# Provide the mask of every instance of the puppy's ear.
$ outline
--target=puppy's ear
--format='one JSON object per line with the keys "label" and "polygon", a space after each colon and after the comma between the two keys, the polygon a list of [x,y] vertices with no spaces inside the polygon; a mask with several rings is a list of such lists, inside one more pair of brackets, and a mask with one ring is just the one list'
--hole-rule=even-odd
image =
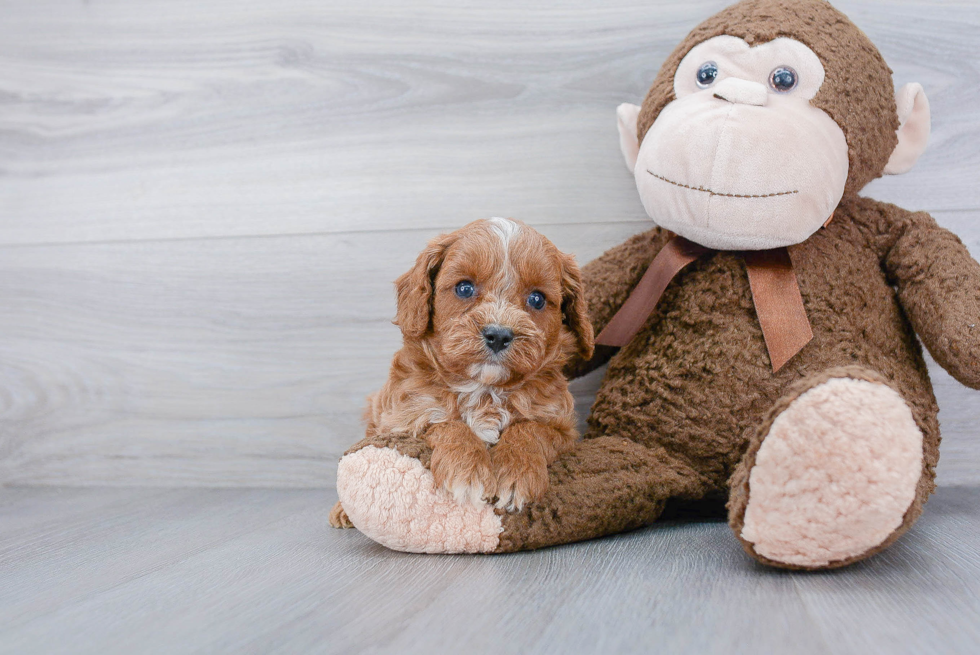
{"label": "puppy's ear", "polygon": [[394,323],[400,327],[404,336],[408,338],[420,338],[428,331],[433,310],[434,280],[449,248],[457,240],[453,234],[433,238],[419,255],[413,268],[395,280],[397,303],[397,311]]}
{"label": "puppy's ear", "polygon": [[577,348],[581,357],[586,360],[591,359],[594,351],[594,331],[588,316],[588,311],[585,299],[580,270],[572,256],[563,254],[561,263],[562,279],[562,302],[561,306],[563,321],[575,335]]}

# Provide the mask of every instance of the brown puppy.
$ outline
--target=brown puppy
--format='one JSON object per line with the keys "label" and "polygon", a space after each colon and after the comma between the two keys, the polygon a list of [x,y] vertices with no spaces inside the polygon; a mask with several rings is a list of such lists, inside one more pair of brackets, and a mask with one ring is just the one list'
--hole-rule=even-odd
{"label": "brown puppy", "polygon": [[[368,437],[379,434],[408,434],[426,441],[432,449],[431,468],[435,482],[458,499],[478,504],[488,500],[509,511],[519,511],[527,502],[542,497],[548,485],[547,466],[577,437],[574,404],[561,368],[572,353],[588,359],[593,353],[593,330],[587,318],[579,270],[572,257],[561,253],[550,241],[521,222],[500,218],[476,221],[430,242],[412,269],[397,280],[397,323],[403,332],[403,346],[394,357],[387,383],[370,399],[366,415]],[[339,502],[329,516],[333,527],[352,527]]]}

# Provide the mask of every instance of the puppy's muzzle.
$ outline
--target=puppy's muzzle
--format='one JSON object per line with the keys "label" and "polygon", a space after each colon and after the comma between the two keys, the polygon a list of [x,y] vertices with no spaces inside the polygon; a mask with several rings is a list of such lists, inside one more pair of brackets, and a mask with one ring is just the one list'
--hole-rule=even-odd
{"label": "puppy's muzzle", "polygon": [[499,325],[490,325],[483,328],[481,333],[484,339],[485,344],[493,353],[498,354],[508,348],[512,342],[514,337],[513,330]]}

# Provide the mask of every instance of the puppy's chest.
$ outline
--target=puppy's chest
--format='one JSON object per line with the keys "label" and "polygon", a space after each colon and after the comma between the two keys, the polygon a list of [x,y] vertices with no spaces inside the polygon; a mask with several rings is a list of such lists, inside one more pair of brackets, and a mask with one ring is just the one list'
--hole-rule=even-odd
{"label": "puppy's chest", "polygon": [[512,417],[506,393],[493,387],[482,385],[471,385],[454,389],[458,414],[460,419],[470,427],[476,435],[489,444],[495,444],[499,439],[501,434],[510,424]]}

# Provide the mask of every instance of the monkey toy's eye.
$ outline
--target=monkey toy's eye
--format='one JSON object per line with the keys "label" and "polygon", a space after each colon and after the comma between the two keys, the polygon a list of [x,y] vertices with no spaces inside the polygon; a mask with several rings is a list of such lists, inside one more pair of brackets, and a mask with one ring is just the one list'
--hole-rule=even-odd
{"label": "monkey toy's eye", "polygon": [[718,75],[718,66],[712,60],[701,65],[697,72],[697,85],[701,88],[706,88],[712,84],[716,79]]}
{"label": "monkey toy's eye", "polygon": [[539,291],[534,291],[527,297],[527,304],[535,310],[540,310],[544,308],[546,303],[545,295]]}
{"label": "monkey toy's eye", "polygon": [[473,297],[476,292],[476,287],[470,280],[464,280],[457,283],[455,287],[456,296],[462,299],[467,299]]}
{"label": "monkey toy's eye", "polygon": [[770,74],[769,83],[772,89],[780,93],[785,93],[791,91],[798,84],[798,77],[795,70],[787,66],[781,66],[774,69]]}

